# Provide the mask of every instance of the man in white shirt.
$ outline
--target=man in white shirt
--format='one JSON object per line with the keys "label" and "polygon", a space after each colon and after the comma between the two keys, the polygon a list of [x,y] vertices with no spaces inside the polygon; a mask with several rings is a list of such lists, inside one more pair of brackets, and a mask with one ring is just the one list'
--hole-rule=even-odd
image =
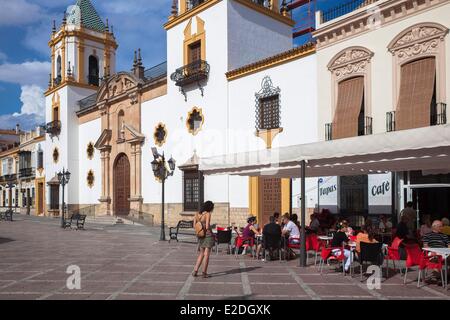
{"label": "man in white shirt", "polygon": [[298,227],[295,223],[291,221],[289,216],[290,215],[287,214],[283,215],[283,217],[284,227],[282,231],[282,235],[285,236],[289,236],[289,242],[292,243],[299,243],[300,241],[300,232]]}

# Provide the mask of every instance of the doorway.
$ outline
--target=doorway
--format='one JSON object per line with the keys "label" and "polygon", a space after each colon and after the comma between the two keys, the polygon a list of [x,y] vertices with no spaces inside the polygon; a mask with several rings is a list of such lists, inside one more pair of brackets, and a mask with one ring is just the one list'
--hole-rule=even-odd
{"label": "doorway", "polygon": [[120,215],[125,216],[129,214],[130,208],[130,204],[129,200],[130,196],[130,164],[128,158],[125,154],[120,154],[115,161],[113,182],[114,184],[114,207],[115,215]]}
{"label": "doorway", "polygon": [[430,187],[428,188],[416,188],[412,189],[412,200],[415,208],[418,212],[419,217],[420,217],[426,214],[430,215],[432,220],[438,219],[442,219],[444,217],[449,217],[450,207],[450,187]]}

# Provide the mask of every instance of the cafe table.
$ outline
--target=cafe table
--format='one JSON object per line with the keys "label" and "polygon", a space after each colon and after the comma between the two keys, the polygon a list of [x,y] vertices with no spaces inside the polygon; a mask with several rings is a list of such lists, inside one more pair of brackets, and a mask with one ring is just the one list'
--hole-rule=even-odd
{"label": "cafe table", "polygon": [[445,287],[446,288],[447,288],[448,282],[448,265],[447,260],[450,255],[450,248],[423,248],[424,251],[434,253],[441,256],[444,260],[445,268],[444,279],[443,279]]}
{"label": "cafe table", "polygon": [[326,241],[327,245],[328,246],[329,246],[329,242],[333,239],[333,237],[327,236],[318,236],[318,239],[324,241]]}

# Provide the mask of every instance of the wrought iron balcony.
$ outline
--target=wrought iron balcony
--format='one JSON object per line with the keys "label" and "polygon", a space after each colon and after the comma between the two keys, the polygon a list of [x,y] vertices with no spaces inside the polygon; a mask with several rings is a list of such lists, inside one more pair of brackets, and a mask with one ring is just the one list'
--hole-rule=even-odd
{"label": "wrought iron balcony", "polygon": [[360,121],[362,122],[358,124],[358,135],[360,136],[367,135],[371,135],[373,131],[372,128],[372,121],[373,123],[372,117],[368,117],[366,116],[361,118],[364,121]]}
{"label": "wrought iron balcony", "polygon": [[171,80],[174,81],[177,86],[182,87],[194,83],[199,83],[199,82],[207,79],[209,74],[210,68],[209,64],[205,61],[201,60],[196,61],[177,69],[171,76]]}
{"label": "wrought iron balcony", "polygon": [[23,168],[19,170],[19,178],[31,178],[35,176],[35,169],[30,167],[31,168]]}
{"label": "wrought iron balcony", "polygon": [[430,122],[432,126],[445,124],[447,123],[446,108],[446,103],[436,103],[432,105],[431,112],[431,117]]}
{"label": "wrought iron balcony", "polygon": [[378,0],[366,0],[368,1],[364,2],[361,0],[352,0],[348,2],[343,4],[342,4],[322,13],[322,20],[321,18],[322,23],[324,23],[335,19],[341,16],[345,15],[362,7],[363,4],[368,4],[376,2]]}
{"label": "wrought iron balcony", "polygon": [[58,136],[61,132],[61,121],[57,120],[55,120],[46,124],[46,133],[47,133],[52,137]]}
{"label": "wrought iron balcony", "polygon": [[53,79],[53,85],[56,86],[60,85],[62,81],[62,77],[61,76],[57,76],[57,77]]}
{"label": "wrought iron balcony", "polygon": [[186,0],[186,6],[187,10],[190,10],[194,8],[207,1],[208,0]]}
{"label": "wrought iron balcony", "polygon": [[325,125],[325,140],[327,141],[331,141],[332,139],[332,123],[328,123],[326,124]]}
{"label": "wrought iron balcony", "polygon": [[88,78],[88,84],[90,85],[99,86],[100,80],[99,76],[97,75],[89,75]]}
{"label": "wrought iron balcony", "polygon": [[391,111],[386,113],[386,130],[387,132],[391,132],[395,131],[396,126],[395,125],[395,111]]}

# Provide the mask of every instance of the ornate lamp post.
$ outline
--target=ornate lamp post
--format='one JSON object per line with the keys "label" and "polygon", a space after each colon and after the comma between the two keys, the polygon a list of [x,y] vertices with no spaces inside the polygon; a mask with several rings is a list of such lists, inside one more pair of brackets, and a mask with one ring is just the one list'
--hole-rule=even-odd
{"label": "ornate lamp post", "polygon": [[[8,211],[10,215],[11,219],[11,221],[13,221],[13,217],[12,200],[12,189],[17,186],[13,183],[14,179],[14,175],[13,174],[9,174],[5,176],[6,183],[5,186],[9,191],[8,194],[9,199],[8,204]],[[17,204],[17,200],[16,198],[16,202]]]}
{"label": "ornate lamp post", "polygon": [[64,193],[65,189],[65,185],[69,183],[71,173],[63,168],[63,171],[57,174],[59,183],[62,187],[62,204],[61,223],[61,227],[64,228],[65,224],[65,195]]}
{"label": "ornate lamp post", "polygon": [[160,241],[166,241],[165,232],[164,209],[165,205],[165,181],[168,177],[173,175],[174,173],[176,162],[172,157],[166,162],[164,154],[160,155],[155,147],[153,146],[152,151],[154,159],[151,163],[152,167],[155,177],[161,181],[162,185],[162,201],[161,222],[161,226]]}

